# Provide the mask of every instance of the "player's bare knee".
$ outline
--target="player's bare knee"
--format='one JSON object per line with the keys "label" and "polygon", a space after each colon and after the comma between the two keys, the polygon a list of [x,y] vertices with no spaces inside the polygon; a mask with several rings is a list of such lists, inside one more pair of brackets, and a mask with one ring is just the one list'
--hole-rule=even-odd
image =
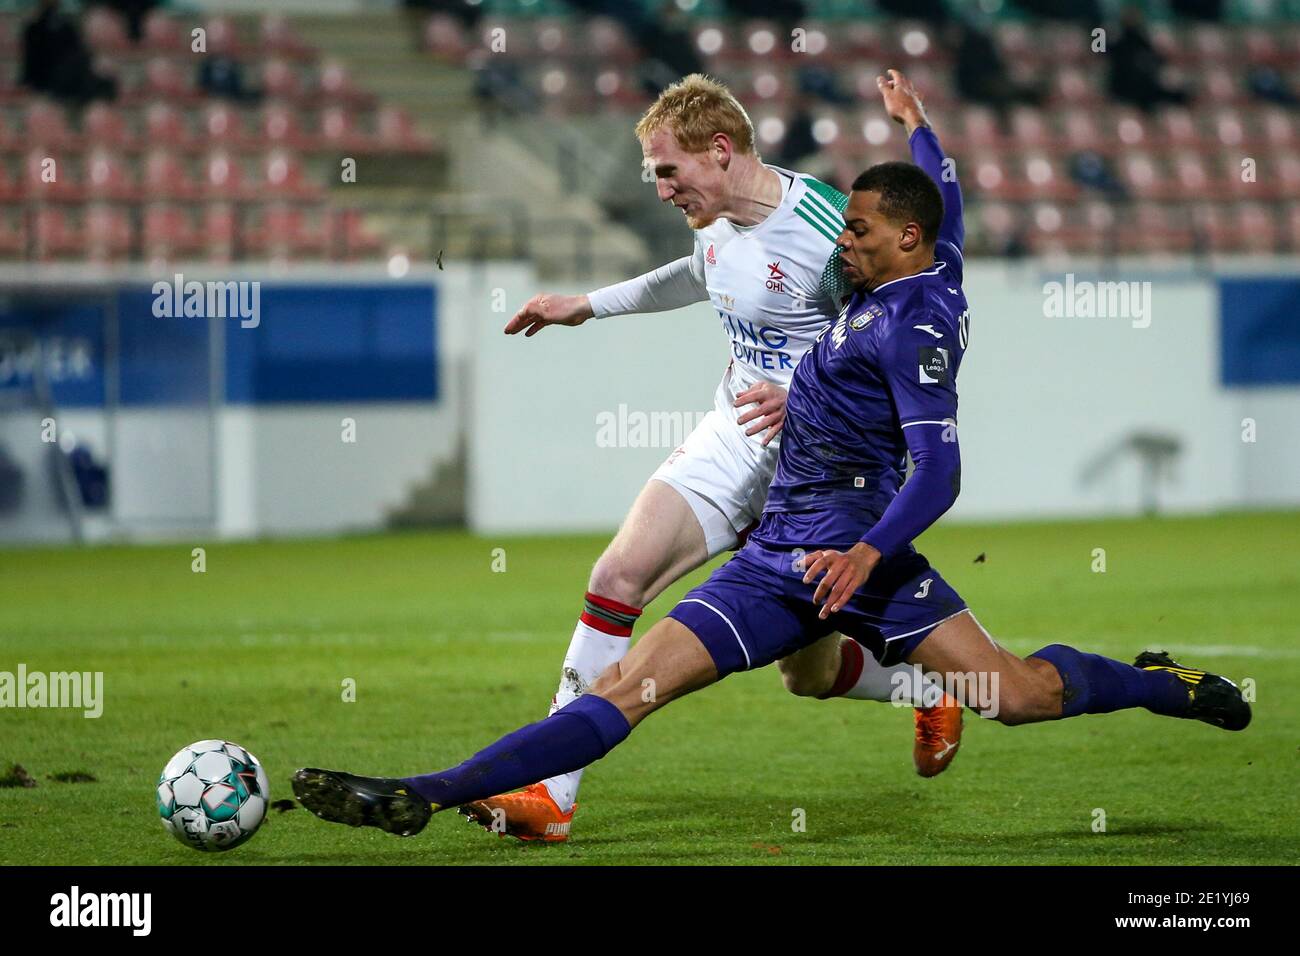
{"label": "player's bare knee", "polygon": [[594,566],[589,580],[588,591],[593,594],[634,607],[642,607],[651,574],[648,570],[641,567],[639,562],[624,553],[610,549],[606,551]]}
{"label": "player's bare knee", "polygon": [[819,697],[823,695],[830,689],[830,685],[823,675],[811,672],[807,669],[789,665],[783,660],[778,663],[785,689],[793,695],[803,697]]}

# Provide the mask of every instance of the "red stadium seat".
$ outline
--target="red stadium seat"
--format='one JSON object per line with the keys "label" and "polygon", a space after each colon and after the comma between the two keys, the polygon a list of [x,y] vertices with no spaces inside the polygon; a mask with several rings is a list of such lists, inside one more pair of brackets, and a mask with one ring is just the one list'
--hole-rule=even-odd
{"label": "red stadium seat", "polygon": [[232,147],[245,147],[253,145],[255,141],[246,133],[241,114],[237,109],[225,103],[213,103],[204,110],[203,126],[208,144],[215,146]]}
{"label": "red stadium seat", "polygon": [[1038,198],[1065,200],[1076,198],[1080,189],[1061,169],[1057,160],[1042,152],[1028,153],[1022,160],[1023,176],[1028,195]]}
{"label": "red stadium seat", "polygon": [[606,16],[598,16],[588,19],[586,26],[585,47],[598,62],[611,62],[625,65],[637,60],[638,54],[625,29],[618,21]]}
{"label": "red stadium seat", "polygon": [[979,196],[990,199],[1009,198],[1018,198],[1021,194],[1008,169],[997,156],[989,154],[977,157],[969,167],[963,167],[963,171],[967,168],[973,168],[973,175],[963,176],[963,184],[968,184]]}
{"label": "red stadium seat", "polygon": [[145,158],[144,185],[144,193],[151,198],[170,200],[190,200],[196,197],[198,191],[184,165],[175,154],[164,149],[154,149]]}
{"label": "red stadium seat", "polygon": [[68,125],[66,115],[62,107],[49,101],[41,99],[34,99],[28,104],[25,114],[24,145],[54,149],[66,149],[75,147],[78,143],[78,138]]}
{"label": "red stadium seat", "polygon": [[365,227],[361,211],[357,209],[343,209],[336,214],[337,227],[341,234],[342,251],[346,259],[352,259],[376,255],[382,247],[381,241]]}
{"label": "red stadium seat", "polygon": [[360,105],[373,103],[374,98],[360,89],[356,84],[345,64],[336,60],[326,60],[321,66],[318,78],[317,96],[327,103],[339,105],[344,104]]}
{"label": "red stadium seat", "polygon": [[314,257],[324,257],[328,252],[331,238],[327,223],[309,224],[302,207],[283,203],[272,203],[262,208],[258,222],[246,224],[242,237],[244,245],[250,250],[272,257],[297,257],[303,254]]}
{"label": "red stadium seat", "polygon": [[636,78],[631,71],[614,67],[599,70],[594,79],[593,84],[597,97],[615,108],[635,109],[643,105],[644,97]]}
{"label": "red stadium seat", "polygon": [[1113,123],[1113,138],[1121,148],[1137,148],[1149,146],[1151,138],[1148,131],[1147,120],[1141,112],[1132,108],[1121,108],[1112,113]]}
{"label": "red stadium seat", "polygon": [[1159,115],[1158,122],[1161,140],[1168,146],[1180,149],[1198,149],[1204,147],[1205,139],[1191,111],[1178,107],[1163,109]]}
{"label": "red stadium seat", "polygon": [[1189,252],[1194,247],[1194,236],[1182,218],[1170,207],[1160,203],[1140,202],[1135,205],[1132,227],[1122,231],[1121,250],[1152,254],[1175,254]]}
{"label": "red stadium seat", "polygon": [[95,102],[86,109],[82,121],[84,136],[87,142],[95,145],[128,148],[133,145],[134,140],[122,111],[112,105],[101,102]]}
{"label": "red stadium seat", "polygon": [[317,197],[321,192],[321,188],[306,179],[298,156],[285,150],[277,149],[268,154],[263,165],[263,188],[267,195],[279,198],[290,198]]}
{"label": "red stadium seat", "polygon": [[266,96],[288,99],[296,98],[301,90],[301,80],[296,69],[284,60],[276,58],[264,62],[262,73],[262,86]]}
{"label": "red stadium seat", "polygon": [[133,232],[130,217],[126,209],[119,206],[96,204],[86,208],[83,221],[86,255],[91,261],[115,261],[126,257],[131,250]]}
{"label": "red stadium seat", "polygon": [[1228,216],[1228,207],[1222,204],[1210,202],[1192,205],[1192,214],[1198,245],[1213,251],[1231,251],[1240,241],[1239,232],[1236,222]]}
{"label": "red stadium seat", "polygon": [[146,76],[141,95],[153,99],[165,99],[175,102],[194,99],[197,95],[193,85],[191,76],[182,69],[176,60],[163,56],[157,56],[150,59],[146,66]]}
{"label": "red stadium seat", "polygon": [[1195,197],[1205,195],[1211,184],[1211,177],[1201,156],[1194,153],[1180,153],[1173,159],[1177,190],[1181,194]]}
{"label": "red stadium seat", "polygon": [[893,47],[897,50],[904,68],[910,77],[914,71],[926,61],[945,60],[946,55],[931,26],[921,21],[905,21],[898,24],[894,32]]}
{"label": "red stadium seat", "polygon": [[1043,148],[1053,148],[1059,144],[1059,139],[1050,127],[1043,111],[1029,106],[1018,106],[1011,112],[1010,121],[1013,141],[1021,146]]}
{"label": "red stadium seat", "polygon": [[1190,39],[1192,47],[1203,66],[1225,63],[1232,58],[1234,45],[1228,32],[1221,26],[1209,24],[1200,24],[1192,29]]}
{"label": "red stadium seat", "polygon": [[842,25],[842,35],[851,56],[856,59],[884,60],[888,54],[882,30],[876,24],[859,20],[851,20]]}
{"label": "red stadium seat", "polygon": [[312,49],[297,33],[286,16],[276,13],[267,13],[262,18],[259,29],[261,45],[264,51],[294,59],[305,59],[311,57]]}
{"label": "red stadium seat", "polygon": [[156,53],[173,53],[189,49],[190,38],[188,32],[182,34],[180,23],[169,14],[155,8],[146,15],[143,26],[142,46],[147,50]]}
{"label": "red stadium seat", "polygon": [[1120,159],[1120,178],[1133,196],[1140,199],[1159,198],[1169,193],[1172,185],[1166,170],[1149,154],[1142,152],[1127,152]]}
{"label": "red stadium seat", "polygon": [[571,58],[578,51],[570,36],[573,31],[571,22],[556,17],[539,17],[534,19],[531,25],[537,55],[549,57]]}
{"label": "red stadium seat", "polygon": [[285,146],[295,148],[303,148],[311,145],[311,139],[302,130],[299,121],[299,114],[296,110],[279,103],[269,103],[264,108],[261,115],[261,134],[265,143],[275,146]]}
{"label": "red stadium seat", "polygon": [[989,239],[989,244],[996,249],[1003,249],[1020,230],[1020,217],[1017,208],[1008,204],[996,202],[987,202],[980,205],[978,213],[978,230]]}
{"label": "red stadium seat", "polygon": [[1095,56],[1091,50],[1092,38],[1091,31],[1074,24],[1066,25],[1048,24],[1039,28],[1039,42],[1052,62],[1060,64],[1076,64]]}
{"label": "red stadium seat", "polygon": [[34,229],[34,253],[37,259],[47,261],[71,255],[82,255],[84,248],[81,229],[72,228],[66,208],[60,207],[43,206],[35,210],[33,215]]}
{"label": "red stadium seat", "polygon": [[1267,160],[1269,167],[1268,174],[1276,181],[1276,193],[1279,198],[1294,202],[1300,200],[1300,157],[1292,152],[1279,152],[1274,154]]}
{"label": "red stadium seat", "polygon": [[120,156],[106,149],[98,148],[91,151],[85,158],[85,171],[83,177],[84,191],[86,196],[97,199],[107,199],[127,201],[136,199],[139,195],[133,175]]}
{"label": "red stadium seat", "polygon": [[150,203],[144,208],[142,239],[143,253],[146,260],[157,260],[172,261],[180,256],[197,251],[202,248],[201,236],[194,226],[188,210],[184,207],[169,203]]}
{"label": "red stadium seat", "polygon": [[692,42],[698,55],[704,58],[706,65],[721,61],[733,60],[739,55],[743,57],[745,53],[738,53],[739,44],[732,36],[729,24],[724,21],[711,21],[703,20],[695,23],[691,29]]}
{"label": "red stadium seat", "polygon": [[170,104],[161,102],[150,103],[145,112],[145,137],[148,144],[155,147],[190,148],[194,146],[194,139],[187,123],[186,116]]}
{"label": "red stadium seat", "polygon": [[1043,56],[1044,52],[1038,43],[1036,34],[1032,34],[1024,22],[1005,21],[996,24],[993,31],[993,38],[1005,62],[1023,62],[1037,59]]}
{"label": "red stadium seat", "polygon": [[368,150],[370,139],[357,129],[354,114],[344,106],[332,106],[322,110],[319,117],[319,143],[336,149],[351,150]]}
{"label": "red stadium seat", "polygon": [[1296,148],[1299,139],[1297,135],[1295,122],[1291,115],[1285,111],[1275,108],[1269,108],[1262,111],[1260,115],[1262,132],[1265,140],[1274,147],[1289,148]]}
{"label": "red stadium seat", "polygon": [[1241,81],[1237,74],[1225,68],[1219,67],[1205,67],[1199,72],[1197,93],[1200,100],[1218,104],[1231,103],[1243,98]]}
{"label": "red stadium seat", "polygon": [[113,53],[125,51],[132,45],[127,33],[126,26],[120,14],[103,7],[91,7],[83,16],[81,25],[84,38],[89,48],[98,53]]}
{"label": "red stadium seat", "polygon": [[450,14],[435,13],[426,21],[424,33],[425,48],[434,55],[449,61],[459,63],[468,52],[469,43],[458,19]]}
{"label": "red stadium seat", "polygon": [[1239,112],[1235,110],[1229,110],[1218,113],[1214,120],[1215,137],[1220,145],[1230,147],[1240,147],[1246,143],[1246,129]]}
{"label": "red stadium seat", "polygon": [[202,189],[205,196],[212,199],[237,200],[251,195],[251,191],[245,186],[242,166],[231,154],[223,150],[218,150],[207,155],[204,160],[204,171]]}
{"label": "red stadium seat", "polygon": [[992,147],[1001,143],[1002,139],[998,118],[990,109],[980,106],[972,106],[962,110],[963,124],[962,137],[967,147],[976,149]]}
{"label": "red stadium seat", "polygon": [[1102,98],[1095,75],[1076,67],[1066,66],[1055,70],[1051,82],[1051,98],[1065,105],[1083,105],[1099,102]]}
{"label": "red stadium seat", "polygon": [[1279,230],[1273,207],[1253,202],[1239,203],[1235,211],[1236,226],[1240,245],[1244,251],[1256,253],[1272,253],[1279,250]]}
{"label": "red stadium seat", "polygon": [[1062,118],[1064,141],[1069,149],[1108,152],[1114,144],[1104,135],[1094,111],[1076,108],[1064,111]]}
{"label": "red stadium seat", "polygon": [[243,50],[234,22],[227,16],[215,16],[208,19],[204,26],[206,33],[207,53],[218,53],[236,57],[245,52],[255,52]]}
{"label": "red stadium seat", "polygon": [[379,144],[383,149],[418,151],[429,149],[430,141],[416,130],[413,121],[407,112],[399,107],[385,106],[379,110],[376,121]]}

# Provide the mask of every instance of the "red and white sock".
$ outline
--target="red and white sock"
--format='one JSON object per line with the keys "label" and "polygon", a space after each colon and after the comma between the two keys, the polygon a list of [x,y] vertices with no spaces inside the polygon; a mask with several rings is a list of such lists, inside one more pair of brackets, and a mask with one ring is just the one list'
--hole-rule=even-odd
{"label": "red and white sock", "polygon": [[[564,661],[561,680],[548,713],[553,713],[584,693],[601,673],[627,653],[633,627],[642,610],[589,592],[584,597],[584,610],[577,623]],[[549,793],[563,812],[568,812],[575,802],[583,771],[580,769],[544,780]]]}
{"label": "red and white sock", "polygon": [[933,690],[926,694],[925,688],[938,686],[910,664],[900,664],[883,668],[863,646],[851,638],[841,637],[841,655],[840,669],[832,688],[821,698],[843,697],[851,699],[872,700],[885,702],[896,701],[915,706],[938,699]]}

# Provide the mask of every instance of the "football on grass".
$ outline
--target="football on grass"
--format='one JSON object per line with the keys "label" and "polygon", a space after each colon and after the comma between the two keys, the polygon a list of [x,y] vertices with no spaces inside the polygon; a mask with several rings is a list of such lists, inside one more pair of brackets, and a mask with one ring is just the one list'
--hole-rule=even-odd
{"label": "football on grass", "polygon": [[236,743],[211,738],[191,744],[175,754],[163,769],[157,788],[157,807],[163,826],[185,845],[204,851],[229,850],[249,840],[263,821],[269,800],[269,779],[257,758]]}

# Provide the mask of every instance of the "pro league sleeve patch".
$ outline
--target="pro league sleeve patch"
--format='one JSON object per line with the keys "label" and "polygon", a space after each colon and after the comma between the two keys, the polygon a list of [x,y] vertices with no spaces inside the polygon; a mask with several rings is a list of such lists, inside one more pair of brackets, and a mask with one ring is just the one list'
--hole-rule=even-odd
{"label": "pro league sleeve patch", "polygon": [[947,385],[949,381],[949,352],[946,348],[931,346],[921,346],[918,350],[919,380],[920,384],[934,384]]}

